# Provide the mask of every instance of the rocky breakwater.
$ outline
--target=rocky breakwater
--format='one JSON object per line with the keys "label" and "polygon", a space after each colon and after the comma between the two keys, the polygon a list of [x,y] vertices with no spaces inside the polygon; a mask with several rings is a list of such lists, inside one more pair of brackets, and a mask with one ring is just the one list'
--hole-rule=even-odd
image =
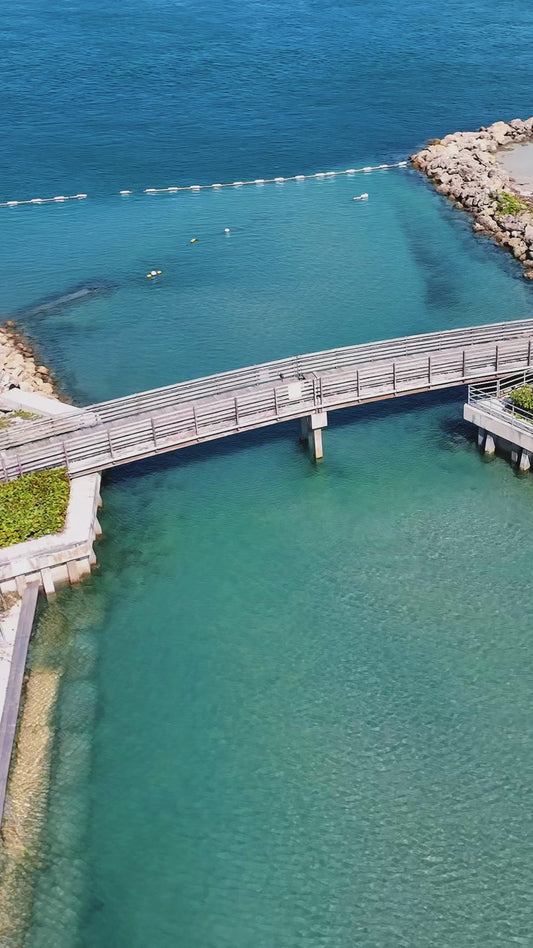
{"label": "rocky breakwater", "polygon": [[426,148],[410,158],[412,166],[426,175],[438,190],[474,216],[473,230],[489,235],[498,243],[509,250],[524,265],[524,277],[533,280],[533,198],[521,192],[516,184],[499,162],[499,153],[508,146],[533,141],[533,117],[526,120],[515,119],[508,123],[500,121],[476,131],[458,132],[431,141]]}
{"label": "rocky breakwater", "polygon": [[16,330],[14,323],[10,322],[0,327],[0,394],[4,391],[15,388],[28,392],[35,392],[48,397],[56,397],[54,381],[50,371],[46,366],[40,365],[33,348],[28,340]]}

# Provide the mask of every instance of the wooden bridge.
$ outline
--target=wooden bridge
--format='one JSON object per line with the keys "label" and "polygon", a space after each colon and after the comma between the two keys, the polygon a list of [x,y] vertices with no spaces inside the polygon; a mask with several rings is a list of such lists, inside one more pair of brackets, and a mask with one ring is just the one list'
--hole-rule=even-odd
{"label": "wooden bridge", "polygon": [[302,436],[309,438],[316,458],[322,457],[322,430],[326,425],[329,411],[385,399],[499,378],[528,370],[532,365],[533,319],[528,319],[400,338],[297,356],[181,383],[89,406],[85,409],[0,432],[0,479],[9,480],[27,472],[48,468],[66,467],[72,478],[169,451],[290,420],[302,419]]}

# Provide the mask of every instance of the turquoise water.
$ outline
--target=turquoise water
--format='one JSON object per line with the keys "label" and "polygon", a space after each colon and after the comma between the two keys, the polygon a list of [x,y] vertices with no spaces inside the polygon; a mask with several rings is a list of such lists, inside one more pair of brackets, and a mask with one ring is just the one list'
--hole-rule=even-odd
{"label": "turquoise water", "polygon": [[[412,172],[400,169],[365,175],[227,190],[19,209],[5,218],[4,268],[9,277],[2,302],[6,314],[81,282],[99,282],[111,289],[99,297],[58,312],[24,319],[24,323],[73,395],[85,403],[269,359],[362,341],[525,316],[531,313],[531,293],[517,266],[486,242],[473,238],[467,218],[454,212]],[[364,188],[371,194],[368,203],[351,201]],[[163,270],[161,278],[148,282],[145,274],[154,268]],[[28,249],[33,245],[40,247],[34,259]]]}
{"label": "turquoise water", "polygon": [[[72,637],[60,697],[43,870],[38,875],[28,946],[141,946],[400,945],[500,945],[529,934],[530,869],[527,830],[531,777],[530,679],[532,658],[525,588],[533,523],[532,486],[502,461],[483,463],[461,418],[461,390],[331,415],[323,465],[313,467],[293,424],[114,471],[105,477],[99,571],[82,590],[64,591],[44,619],[66,625]],[[31,266],[24,251],[36,225],[33,215],[20,215],[8,238],[12,306],[23,306],[53,286],[51,262],[61,253],[64,285],[97,275],[115,286],[103,297],[31,321],[30,328],[73,393],[82,401],[311,348],[531,314],[531,292],[513,261],[474,237],[466,220],[407,171],[365,177],[370,202],[354,205],[349,179],[135,201],[119,207],[52,206],[38,223],[51,234],[45,250]],[[164,271],[154,286],[144,276],[153,264]],[[59,237],[49,223],[59,211],[64,222]],[[25,261],[25,288],[17,268]]]}
{"label": "turquoise water", "polygon": [[[26,948],[300,948],[497,947],[531,943],[531,627],[527,579],[532,556],[533,484],[500,459],[485,463],[461,419],[464,392],[457,390],[330,415],[323,464],[313,465],[290,424],[115,470],[104,477],[100,568],[80,589],[63,591],[40,615],[31,662],[61,667],[50,793],[32,904],[24,912]],[[471,232],[469,221],[409,170],[223,191],[120,199],[117,190],[326,170],[402,158],[433,135],[531,112],[531,4],[517,0],[512,11],[492,0],[437,6],[429,0],[286,5],[273,1],[232,3],[125,0],[117,12],[102,2],[19,0],[6,11],[5,112],[9,130],[0,143],[5,199],[88,191],[85,202],[1,210],[2,313],[11,314],[89,280],[106,290],[88,302],[21,320],[70,396],[81,404],[271,358],[374,339],[533,315],[531,288],[512,259]],[[156,282],[144,277],[151,268],[164,271]],[[367,204],[350,200],[366,190]]]}

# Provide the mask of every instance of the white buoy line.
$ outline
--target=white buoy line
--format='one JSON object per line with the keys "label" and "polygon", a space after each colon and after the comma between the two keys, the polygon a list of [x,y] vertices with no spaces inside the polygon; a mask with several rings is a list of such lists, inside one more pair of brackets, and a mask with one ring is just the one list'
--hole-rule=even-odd
{"label": "white buoy line", "polygon": [[[407,166],[408,161],[401,161],[395,163],[333,171],[312,173],[307,175],[279,176],[268,179],[259,179],[202,185],[176,186],[164,188],[150,188],[143,190],[144,194],[152,194],[173,193],[183,191],[197,191],[211,189],[217,189],[276,183],[324,178],[361,173],[368,173],[381,170],[403,167]],[[118,193],[124,196],[131,195],[132,191],[123,190]]]}
{"label": "white buoy line", "polygon": [[14,200],[2,203],[0,203],[0,207],[12,207],[22,205],[28,205],[32,204],[34,205],[57,202],[63,202],[71,200],[78,200],[85,199],[89,196],[83,192],[78,194],[69,196],[58,196],[50,198],[38,198],[23,200]]}
{"label": "white buoy line", "polygon": [[[164,188],[146,188],[142,193],[150,195],[154,194],[173,193],[185,191],[198,191],[210,189],[218,189],[249,186],[327,178],[338,176],[372,172],[389,169],[406,167],[409,163],[404,160],[399,162],[341,170],[289,176],[278,176],[268,179],[258,179],[201,185],[175,186]],[[0,203],[0,207],[15,207],[25,205],[37,205],[51,203],[60,203],[68,201],[85,199],[89,196],[83,192],[75,195],[62,195],[49,198],[37,198],[22,200],[12,200]],[[120,190],[119,195],[128,196],[136,193],[131,190]]]}

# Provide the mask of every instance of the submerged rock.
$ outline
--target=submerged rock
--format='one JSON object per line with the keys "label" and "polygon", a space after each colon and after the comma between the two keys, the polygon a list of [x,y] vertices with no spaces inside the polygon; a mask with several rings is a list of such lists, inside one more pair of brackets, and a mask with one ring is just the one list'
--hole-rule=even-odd
{"label": "submerged rock", "polygon": [[104,282],[78,285],[59,295],[49,296],[29,306],[22,308],[11,314],[13,318],[20,319],[28,318],[47,313],[52,311],[59,310],[84,300],[92,298],[97,295],[102,295],[112,292],[115,288],[112,284]]}

